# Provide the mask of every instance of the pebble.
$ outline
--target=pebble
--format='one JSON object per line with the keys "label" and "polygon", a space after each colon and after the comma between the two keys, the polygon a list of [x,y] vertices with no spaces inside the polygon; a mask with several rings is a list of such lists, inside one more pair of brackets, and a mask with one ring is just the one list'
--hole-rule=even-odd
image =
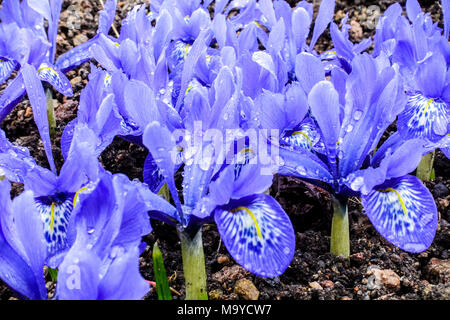
{"label": "pebble", "polygon": [[327,288],[331,289],[334,288],[334,283],[330,280],[323,280],[321,284],[323,288]]}
{"label": "pebble", "polygon": [[27,117],[31,117],[33,114],[32,108],[31,107],[27,107],[25,111],[25,115],[23,116]]}
{"label": "pebble", "polygon": [[258,290],[253,283],[253,282],[245,278],[237,281],[234,288],[234,293],[236,293],[241,298],[245,300],[258,300],[260,292]]}
{"label": "pebble", "polygon": [[225,255],[221,255],[217,258],[217,262],[220,264],[228,264],[230,261],[229,257]]}
{"label": "pebble", "polygon": [[225,284],[228,280],[233,280],[243,278],[249,274],[249,272],[242,267],[238,265],[234,265],[230,267],[226,266],[224,267],[219,271],[213,274],[211,278],[221,284]]}
{"label": "pebble", "polygon": [[355,263],[356,264],[361,264],[365,261],[364,254],[361,252],[357,252],[359,253],[352,254],[350,257],[351,262]]}
{"label": "pebble", "polygon": [[428,274],[431,278],[443,283],[448,283],[450,279],[450,259],[442,260],[436,258],[432,258],[427,266],[426,270]]}
{"label": "pebble", "polygon": [[359,22],[355,21],[356,20],[351,20],[350,24],[352,28],[351,28],[349,32],[352,36],[355,41],[360,41],[363,37],[363,30]]}
{"label": "pebble", "polygon": [[448,188],[441,182],[440,182],[436,184],[433,190],[433,193],[434,197],[439,198],[444,198],[450,194],[450,192]]}
{"label": "pebble", "polygon": [[82,78],[79,76],[76,77],[70,80],[71,85],[74,86],[79,83],[82,82]]}
{"label": "pebble", "polygon": [[367,288],[371,290],[385,288],[397,291],[400,289],[401,282],[400,278],[393,270],[389,269],[385,269],[381,270],[376,268],[371,268],[368,272],[370,275],[368,279]]}
{"label": "pebble", "polygon": [[310,282],[309,285],[310,288],[318,290],[323,290],[323,288],[318,282],[314,281],[315,282]]}
{"label": "pebble", "polygon": [[210,300],[218,300],[222,299],[223,295],[223,291],[219,289],[215,289],[215,290],[210,291],[208,295]]}

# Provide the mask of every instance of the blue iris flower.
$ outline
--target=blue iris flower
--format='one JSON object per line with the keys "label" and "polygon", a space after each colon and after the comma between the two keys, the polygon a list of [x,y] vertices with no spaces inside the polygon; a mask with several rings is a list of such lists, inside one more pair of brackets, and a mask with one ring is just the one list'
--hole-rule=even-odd
{"label": "blue iris flower", "polygon": [[0,170],[6,179],[24,184],[25,189],[33,192],[37,210],[41,218],[44,229],[43,233],[47,247],[48,266],[55,268],[59,264],[61,255],[68,249],[67,229],[72,213],[74,200],[78,192],[89,182],[97,179],[100,169],[94,147],[96,138],[92,131],[85,126],[80,126],[75,130],[74,139],[66,160],[58,176],[49,170],[38,165],[30,155],[27,149],[13,145],[7,140],[2,130],[0,138]]}
{"label": "blue iris flower", "polygon": [[[320,181],[319,185],[326,188],[338,197],[361,196],[366,214],[380,234],[393,244],[407,251],[414,252],[424,251],[432,242],[437,226],[437,210],[432,196],[426,187],[415,177],[408,174],[416,168],[426,148],[424,139],[398,139],[396,144],[391,142],[380,145],[380,139],[387,128],[403,110],[407,101],[403,88],[402,79],[397,70],[384,55],[375,59],[366,54],[356,55],[352,60],[350,73],[335,70],[327,81],[325,77],[326,72],[320,59],[307,53],[301,53],[297,58],[298,63],[308,68],[308,75],[300,79],[299,83],[291,83],[283,94],[276,94],[266,91],[255,102],[254,116],[262,128],[280,130],[282,134],[279,142],[272,139],[280,148],[280,174],[294,176],[311,181]],[[291,96],[296,103],[289,103]]]}
{"label": "blue iris flower", "polygon": [[407,18],[401,15],[402,9],[398,4],[390,7],[381,21],[375,38],[376,48],[375,55],[386,55],[393,63],[397,63],[400,67],[400,71],[405,79],[405,88],[408,98],[405,110],[399,114],[397,125],[399,133],[404,139],[408,139],[421,137],[438,146],[448,155],[448,137],[450,130],[450,84],[449,79],[450,47],[448,40],[448,30],[450,23],[446,9],[449,5],[449,1],[441,1],[444,9],[444,30],[440,29],[432,20],[429,14],[424,14],[416,0],[408,0],[406,6]]}
{"label": "blue iris flower", "polygon": [[[165,210],[162,206],[155,205],[160,197],[149,194],[148,189],[141,184],[132,182],[122,175],[113,175],[104,171],[98,180],[90,184],[74,201],[75,206],[67,233],[71,240],[70,246],[58,265],[58,276],[55,299],[72,300],[141,299],[149,290],[149,285],[139,272],[139,256],[144,248],[141,238],[151,232],[151,228],[147,212],[151,209]],[[39,206],[36,202],[36,197],[32,190],[26,191],[11,201],[8,181],[0,181],[0,192],[2,215],[0,221],[0,246],[2,253],[0,260],[0,278],[21,297],[32,299],[48,299],[44,278],[44,267],[47,263],[48,255],[48,242],[44,236],[46,227],[42,223]]]}
{"label": "blue iris flower", "polygon": [[143,249],[140,239],[151,232],[148,211],[156,211],[172,215],[173,207],[151,191],[144,184],[130,180],[122,174],[112,175],[101,168],[97,160],[97,136],[84,124],[78,124],[74,129],[73,141],[59,176],[46,169],[39,167],[30,156],[27,149],[12,145],[2,133],[0,141],[0,174],[8,180],[25,184],[25,191],[11,202],[8,181],[0,181],[1,211],[0,223],[1,227],[0,240],[2,255],[0,259],[0,278],[22,297],[33,299],[47,299],[43,270],[44,265],[59,269],[56,293],[56,299],[140,299],[148,292],[149,286],[139,273],[138,258]]}
{"label": "blue iris flower", "polygon": [[[272,184],[272,170],[259,162],[254,163],[250,161],[256,155],[257,145],[235,144],[245,139],[240,130],[240,108],[242,81],[242,74],[238,71],[234,75],[230,66],[223,66],[211,87],[199,85],[191,88],[185,99],[182,115],[184,128],[172,131],[163,123],[155,121],[147,125],[143,137],[143,142],[150,152],[145,164],[144,179],[147,184],[156,191],[166,182],[175,204],[176,209],[171,216],[152,213],[154,217],[173,224],[186,231],[195,230],[204,223],[212,220],[216,222],[221,237],[225,245],[235,260],[251,272],[264,277],[271,277],[282,274],[289,264],[293,256],[295,245],[295,239],[292,225],[287,215],[278,203],[271,196],[263,194]],[[183,199],[179,197],[175,181],[175,174],[178,170],[182,171],[183,178],[182,189]],[[232,159],[229,163],[224,159]],[[201,123],[201,128],[196,126]],[[225,134],[229,130],[230,134]]]}
{"label": "blue iris flower", "polygon": [[[0,83],[8,79],[14,70],[19,69],[17,75],[5,89],[0,97],[0,120],[4,119],[27,93],[33,110],[35,121],[40,133],[51,170],[56,172],[51,146],[47,112],[46,95],[41,81],[45,81],[62,94],[72,96],[72,89],[69,81],[61,71],[53,65],[56,49],[56,39],[62,0],[50,0],[39,1],[31,0],[22,2],[11,0],[6,0],[3,4],[0,14],[2,21],[0,25]],[[44,25],[44,19],[48,21],[48,34],[46,31]]]}

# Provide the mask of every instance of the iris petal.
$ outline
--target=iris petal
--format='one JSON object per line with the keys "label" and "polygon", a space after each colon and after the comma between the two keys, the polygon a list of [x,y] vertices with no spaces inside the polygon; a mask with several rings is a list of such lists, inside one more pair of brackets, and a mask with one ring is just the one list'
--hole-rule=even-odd
{"label": "iris petal", "polygon": [[51,66],[46,64],[42,64],[38,70],[38,74],[41,81],[45,81],[52,85],[56,90],[62,94],[70,97],[73,96],[73,93],[71,85],[67,77],[55,68]]}
{"label": "iris petal", "polygon": [[271,197],[267,195],[255,195],[232,202],[226,209],[217,209],[215,213],[215,220],[217,224],[219,232],[223,241],[233,258],[248,270],[259,276],[266,277],[273,277],[282,274],[288,266],[292,260],[295,248],[295,237],[292,225],[287,215],[278,203]]}
{"label": "iris petal", "polygon": [[11,74],[16,68],[17,67],[17,63],[13,61],[9,60],[4,60],[0,59],[0,84],[7,80]]}
{"label": "iris petal", "polygon": [[413,252],[421,252],[427,249],[432,243],[437,227],[438,218],[436,206],[432,196],[426,187],[421,183],[419,179],[413,176],[404,176],[404,177],[393,179],[388,183],[370,193],[362,198],[363,205],[371,222],[381,235],[396,246],[406,251]]}
{"label": "iris petal", "polygon": [[410,138],[423,137],[435,142],[443,138],[447,133],[447,127],[450,121],[450,108],[445,102],[439,99],[431,99],[426,97],[420,93],[415,93],[410,95],[405,110],[399,116],[398,123],[399,131],[403,133],[404,136]]}
{"label": "iris petal", "polygon": [[73,195],[67,194],[57,194],[57,195],[46,197],[39,197],[35,199],[36,205],[40,214],[42,222],[44,226],[44,232],[45,240],[47,244],[48,252],[53,255],[63,250],[67,247],[67,235],[66,237],[67,228],[70,216],[73,209]]}

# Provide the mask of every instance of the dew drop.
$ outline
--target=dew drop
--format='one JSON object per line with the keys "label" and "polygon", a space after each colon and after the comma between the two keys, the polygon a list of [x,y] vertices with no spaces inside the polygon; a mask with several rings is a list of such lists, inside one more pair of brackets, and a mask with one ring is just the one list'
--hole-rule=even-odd
{"label": "dew drop", "polygon": [[347,134],[348,133],[352,132],[354,127],[352,126],[354,125],[349,124],[346,129]]}
{"label": "dew drop", "polygon": [[356,120],[357,121],[361,119],[363,112],[360,110],[356,110],[354,113],[353,117],[355,121]]}
{"label": "dew drop", "polygon": [[297,172],[301,175],[306,175],[306,169],[302,166],[298,166],[296,169]]}

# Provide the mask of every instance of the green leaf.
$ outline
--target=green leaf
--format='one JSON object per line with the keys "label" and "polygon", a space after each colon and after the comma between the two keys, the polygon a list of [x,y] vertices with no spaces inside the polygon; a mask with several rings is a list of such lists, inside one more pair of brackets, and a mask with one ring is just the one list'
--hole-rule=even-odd
{"label": "green leaf", "polygon": [[164,264],[163,257],[156,241],[153,248],[153,254],[152,252],[153,260],[154,272],[156,284],[156,288],[159,300],[172,300],[172,298]]}
{"label": "green leaf", "polygon": [[169,190],[168,185],[166,182],[161,188],[158,193],[158,195],[162,196],[163,198],[169,202],[171,201],[171,195]]}
{"label": "green leaf", "polygon": [[50,276],[53,282],[57,282],[58,270],[59,269],[53,269],[49,267],[48,268],[48,273]]}

